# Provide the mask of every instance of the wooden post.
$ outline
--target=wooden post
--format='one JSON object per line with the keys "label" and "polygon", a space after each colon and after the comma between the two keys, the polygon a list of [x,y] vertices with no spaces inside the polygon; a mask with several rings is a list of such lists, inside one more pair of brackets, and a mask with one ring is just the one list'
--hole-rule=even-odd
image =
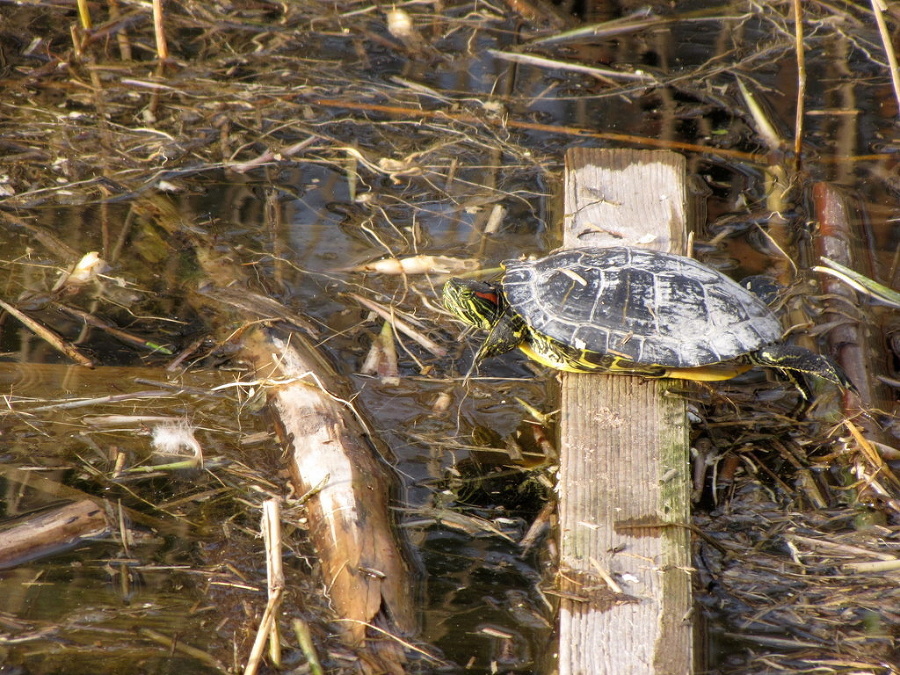
{"label": "wooden post", "polygon": [[[690,474],[688,458],[688,429],[684,399],[668,392],[673,382],[618,375],[565,374],[561,383],[559,504],[561,539],[560,549],[559,674],[564,675],[685,675],[693,672],[690,536]],[[684,157],[671,152],[572,148],[566,155],[564,248],[630,245],[685,254],[686,226],[690,216]]]}

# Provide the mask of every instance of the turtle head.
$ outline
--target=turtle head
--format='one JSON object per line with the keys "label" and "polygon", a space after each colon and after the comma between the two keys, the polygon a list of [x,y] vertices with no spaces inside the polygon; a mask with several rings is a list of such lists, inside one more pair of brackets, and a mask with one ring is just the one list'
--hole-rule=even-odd
{"label": "turtle head", "polygon": [[466,323],[480,329],[490,331],[500,318],[503,313],[499,291],[495,286],[484,282],[454,278],[447,281],[443,289],[443,304],[453,314]]}
{"label": "turtle head", "polygon": [[526,327],[521,318],[509,311],[501,291],[495,286],[484,282],[458,279],[451,279],[445,285],[443,291],[443,301],[446,308],[467,324],[489,332],[488,336],[476,355],[476,361],[508,352],[521,345],[525,339]]}

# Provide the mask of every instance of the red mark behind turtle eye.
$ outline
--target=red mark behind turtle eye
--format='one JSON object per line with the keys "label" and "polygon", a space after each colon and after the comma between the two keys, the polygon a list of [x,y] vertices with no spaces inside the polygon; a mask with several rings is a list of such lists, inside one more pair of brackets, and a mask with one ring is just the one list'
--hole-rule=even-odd
{"label": "red mark behind turtle eye", "polygon": [[499,303],[498,295],[494,292],[487,291],[483,292],[475,291],[474,295],[487,301],[497,306]]}

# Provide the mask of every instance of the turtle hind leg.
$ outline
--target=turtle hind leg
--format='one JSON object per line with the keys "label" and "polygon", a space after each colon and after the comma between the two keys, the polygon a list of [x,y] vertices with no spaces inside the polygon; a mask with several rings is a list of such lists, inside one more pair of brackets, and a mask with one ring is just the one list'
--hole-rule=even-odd
{"label": "turtle hind leg", "polygon": [[804,398],[809,399],[810,395],[810,389],[805,380],[806,375],[814,376],[823,379],[851,392],[858,393],[857,389],[840,366],[828,357],[798,346],[782,344],[775,344],[761,349],[751,355],[752,361],[761,365],[778,368],[783,371],[794,381]]}

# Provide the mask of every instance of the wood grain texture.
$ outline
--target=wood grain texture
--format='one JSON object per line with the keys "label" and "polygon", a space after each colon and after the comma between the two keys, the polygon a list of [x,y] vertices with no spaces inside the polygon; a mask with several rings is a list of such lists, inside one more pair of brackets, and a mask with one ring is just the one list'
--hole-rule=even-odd
{"label": "wood grain texture", "polygon": [[[560,573],[561,585],[559,672],[563,674],[623,674],[685,675],[693,670],[690,573],[688,429],[684,399],[668,392],[673,381],[633,377],[566,373],[562,376],[560,431]],[[683,254],[689,215],[684,158],[674,153],[657,151],[575,149],[566,155],[564,247],[636,245]]]}
{"label": "wood grain texture", "polygon": [[370,626],[410,634],[417,629],[413,606],[414,579],[390,517],[390,490],[394,477],[383,460],[361,412],[350,404],[354,392],[312,343],[301,334],[270,327],[255,327],[244,336],[241,353],[253,364],[258,375],[268,380],[267,393],[297,495],[305,495],[310,540],[316,549],[322,576],[345,642],[352,647],[380,652],[379,658],[387,658],[373,672],[402,672],[399,664],[404,655],[396,642],[375,640],[379,631],[369,631]]}

